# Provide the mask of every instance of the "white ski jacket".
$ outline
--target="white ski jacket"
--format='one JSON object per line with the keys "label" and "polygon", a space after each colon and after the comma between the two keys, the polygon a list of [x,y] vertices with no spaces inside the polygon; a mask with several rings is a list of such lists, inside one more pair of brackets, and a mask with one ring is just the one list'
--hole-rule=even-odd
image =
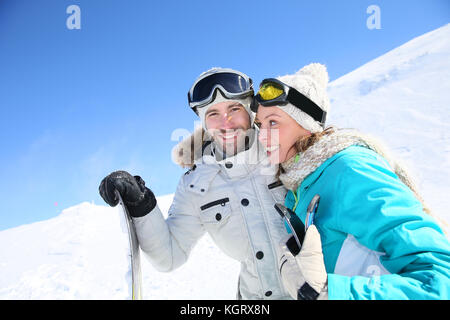
{"label": "white ski jacket", "polygon": [[[166,220],[157,205],[148,215],[133,219],[141,248],[152,265],[161,272],[168,272],[182,265],[187,260],[193,246],[207,232],[224,253],[242,263],[238,283],[237,299],[291,299],[282,284],[278,270],[277,259],[280,241],[288,234],[283,221],[274,208],[275,203],[283,203],[287,190],[276,178],[276,167],[270,164],[261,145],[256,139],[249,149],[222,161],[217,161],[211,154],[211,148],[204,150],[195,150],[196,158],[194,166],[181,177]],[[200,134],[197,130],[192,137],[181,142],[176,148],[175,160],[182,166],[193,165],[185,162],[179,155],[191,148],[191,139]]]}

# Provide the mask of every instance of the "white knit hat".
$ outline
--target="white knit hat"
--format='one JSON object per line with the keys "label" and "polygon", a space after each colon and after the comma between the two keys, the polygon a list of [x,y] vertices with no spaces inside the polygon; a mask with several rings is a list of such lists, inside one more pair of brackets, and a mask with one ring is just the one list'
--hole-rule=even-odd
{"label": "white knit hat", "polygon": [[[276,78],[289,86],[294,88],[307,97],[320,107],[324,111],[329,113],[330,103],[327,93],[327,88],[329,77],[325,65],[317,63],[312,63],[302,68],[294,74],[278,77]],[[281,106],[276,106],[288,114],[294,119],[305,129],[313,133],[324,131],[320,122],[316,121],[309,115],[302,111],[297,107],[289,103],[287,105]]]}

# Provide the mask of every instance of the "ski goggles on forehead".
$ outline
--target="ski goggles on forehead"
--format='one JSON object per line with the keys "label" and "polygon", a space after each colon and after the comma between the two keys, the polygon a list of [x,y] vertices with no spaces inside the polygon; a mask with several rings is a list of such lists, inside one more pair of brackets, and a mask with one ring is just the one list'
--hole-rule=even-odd
{"label": "ski goggles on forehead", "polygon": [[197,113],[197,108],[204,106],[214,101],[217,89],[220,90],[223,96],[228,99],[240,99],[254,95],[252,80],[246,75],[237,71],[229,71],[225,71],[208,74],[198,79],[191,88],[188,93],[188,102],[193,111]]}
{"label": "ski goggles on forehead", "polygon": [[[259,91],[255,97],[256,103],[252,107],[257,109],[258,105],[267,106],[282,106],[290,103],[312,117],[314,120],[319,122],[324,125],[327,113],[321,109],[318,105],[295,89],[274,78],[263,79],[260,85]],[[255,112],[258,110],[251,110]]]}

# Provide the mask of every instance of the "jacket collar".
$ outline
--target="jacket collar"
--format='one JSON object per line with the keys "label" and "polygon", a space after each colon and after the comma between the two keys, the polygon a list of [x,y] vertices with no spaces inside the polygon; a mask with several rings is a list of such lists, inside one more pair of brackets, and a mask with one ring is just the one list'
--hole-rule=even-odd
{"label": "jacket collar", "polygon": [[370,139],[353,130],[338,130],[335,132],[324,136],[305,151],[298,154],[298,157],[293,157],[282,164],[285,173],[280,174],[280,179],[288,190],[296,190],[308,176],[314,173],[314,175],[319,175],[328,165],[321,167],[325,163],[332,163],[327,161],[341,151],[353,145],[357,145],[377,150],[375,143],[370,142]]}
{"label": "jacket collar", "polygon": [[222,160],[217,160],[213,153],[205,153],[202,158],[203,163],[214,164],[219,166],[221,172],[230,179],[241,178],[255,172],[255,170],[266,170],[267,173],[274,175],[276,172],[276,168],[270,164],[264,149],[255,136],[247,150],[240,152],[235,155]]}

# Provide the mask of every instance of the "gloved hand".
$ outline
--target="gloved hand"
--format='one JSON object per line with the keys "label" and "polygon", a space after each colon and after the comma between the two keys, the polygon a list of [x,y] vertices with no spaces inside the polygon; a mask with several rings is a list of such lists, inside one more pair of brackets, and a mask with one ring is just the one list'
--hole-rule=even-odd
{"label": "gloved hand", "polygon": [[129,212],[132,217],[142,217],[151,211],[156,205],[156,199],[152,191],[145,187],[145,181],[139,176],[133,176],[125,171],[114,171],[103,179],[99,187],[99,192],[104,201],[111,206],[116,206],[119,201],[115,194],[115,189],[119,192],[125,205],[127,206]]}
{"label": "gloved hand", "polygon": [[282,282],[292,298],[300,300],[328,299],[327,280],[327,273],[325,267],[322,250],[322,246],[319,232],[315,226],[311,225],[307,230],[300,252],[292,234],[288,241],[283,241],[281,245],[280,271]]}

